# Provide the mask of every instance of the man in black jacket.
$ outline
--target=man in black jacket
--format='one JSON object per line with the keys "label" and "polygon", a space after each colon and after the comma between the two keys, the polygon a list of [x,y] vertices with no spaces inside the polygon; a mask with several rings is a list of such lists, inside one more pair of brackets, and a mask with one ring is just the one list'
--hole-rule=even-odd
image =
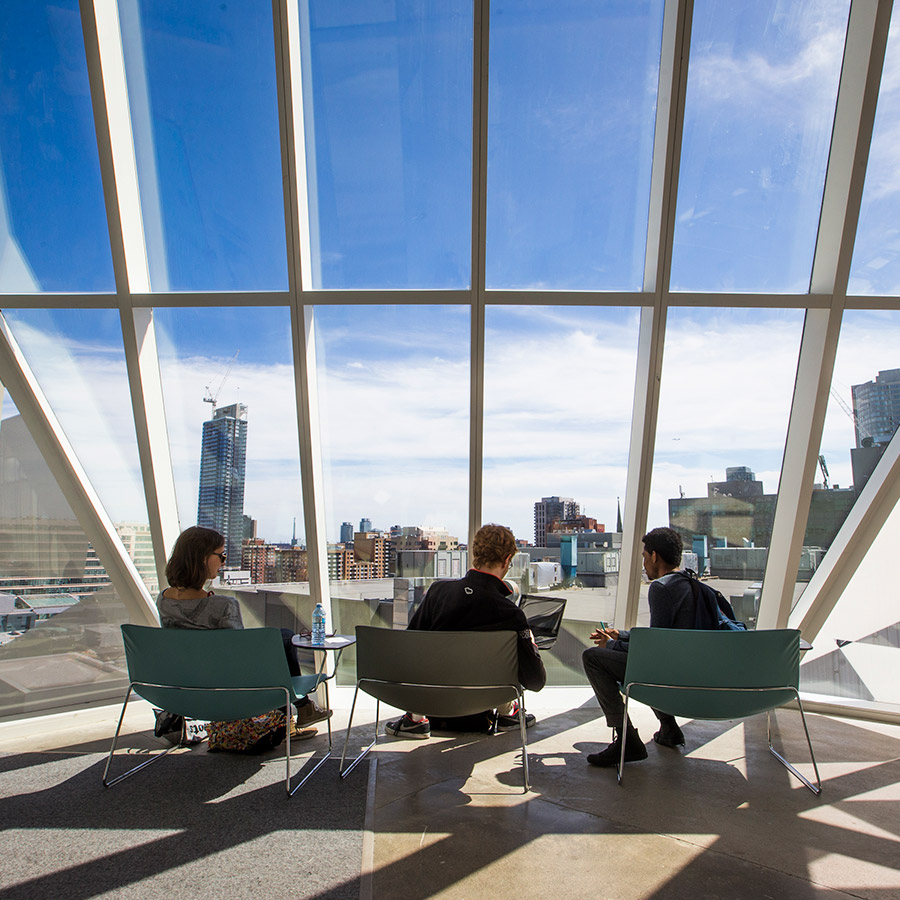
{"label": "man in black jacket", "polygon": [[[617,765],[620,757],[623,734],[625,742],[625,760],[629,762],[647,758],[647,751],[631,721],[624,723],[624,703],[618,686],[624,678],[627,660],[628,632],[609,628],[595,630],[590,636],[597,646],[583,651],[584,669],[606,718],[607,724],[616,731],[615,739],[602,751],[587,756],[588,764],[603,767]],[[651,582],[648,598],[650,607],[650,627],[695,629],[697,620],[695,596],[689,579],[677,571],[681,563],[683,544],[680,536],[672,528],[654,528],[642,538],[644,546],[642,555],[644,570]],[[661,745],[671,747],[684,744],[684,735],[673,716],[654,710],[661,727],[654,735],[654,740]]]}
{"label": "man in black jacket", "polygon": [[[509,529],[498,525],[484,525],[475,535],[471,547],[473,565],[464,578],[452,581],[438,581],[433,583],[409,623],[409,629],[431,631],[516,631],[518,646],[518,679],[524,689],[540,691],[546,682],[546,671],[524,614],[509,597],[512,592],[503,579],[516,552],[515,538]],[[430,723],[426,716],[407,712],[402,718],[386,723],[386,731],[397,736],[423,738],[430,737]],[[514,703],[498,710],[498,727],[518,727],[518,711]],[[526,714],[526,724],[528,728],[535,723],[535,716]]]}

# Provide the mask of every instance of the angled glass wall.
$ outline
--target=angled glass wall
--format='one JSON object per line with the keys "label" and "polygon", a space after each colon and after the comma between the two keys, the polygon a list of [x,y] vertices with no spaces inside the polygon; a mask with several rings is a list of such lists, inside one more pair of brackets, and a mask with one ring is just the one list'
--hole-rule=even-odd
{"label": "angled glass wall", "polygon": [[[731,600],[739,619],[755,624],[773,521],[781,463],[790,410],[803,322],[802,310],[752,309],[671,308],[668,314],[648,528],[669,524],[681,534],[690,568],[714,579],[715,587]],[[637,623],[649,622],[645,586]]]}
{"label": "angled glass wall", "polygon": [[302,132],[305,136],[312,288],[329,289],[459,289],[469,287],[471,247],[472,5],[466,0],[447,0],[438,4],[333,3],[329,0],[299,0],[302,31],[300,53],[305,78]]}
{"label": "angled glass wall", "polygon": [[127,681],[119,625],[129,619],[106,572],[60,490],[8,393],[0,391],[3,406],[0,415],[0,718],[20,716],[77,703],[113,701],[122,697]]}
{"label": "angled glass wall", "polygon": [[75,292],[106,292],[115,290],[78,2],[74,0],[47,3],[14,1],[0,7],[0,178],[0,293]]}
{"label": "angled glass wall", "polygon": [[791,5],[790,11],[777,0],[738,5],[725,0],[697,0],[694,10],[671,279],[672,290],[787,293],[808,291],[850,3],[806,0]]}
{"label": "angled glass wall", "polygon": [[159,588],[139,461],[119,315],[116,310],[23,309],[7,311],[6,318],[12,331],[83,468],[151,594]]}
{"label": "angled glass wall", "polygon": [[599,4],[583,0],[491,3],[490,84],[488,135],[486,287],[492,289],[639,290],[643,279],[663,11],[661,0],[619,4]]}
{"label": "angled glass wall", "polygon": [[598,621],[613,621],[621,544],[620,507],[625,497],[639,320],[638,309],[605,307],[489,306],[485,314],[485,413],[483,491],[483,520],[508,525],[525,548],[517,557],[510,574],[522,593],[567,598],[561,639],[544,658],[551,684],[582,683],[581,653]]}

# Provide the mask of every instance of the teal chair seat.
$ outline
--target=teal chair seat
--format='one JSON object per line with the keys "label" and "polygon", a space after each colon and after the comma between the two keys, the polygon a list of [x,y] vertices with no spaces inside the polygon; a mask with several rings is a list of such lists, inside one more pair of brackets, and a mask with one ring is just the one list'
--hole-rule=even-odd
{"label": "teal chair seat", "polygon": [[[622,686],[626,715],[629,701],[634,699],[670,715],[696,719],[735,719],[766,712],[769,751],[816,795],[822,789],[799,692],[800,631],[793,629],[738,632],[652,628],[634,628],[630,632],[626,671]],[[770,710],[795,700],[799,706],[816,780],[815,786],[773,749]],[[624,766],[624,740],[618,778],[621,784]]]}
{"label": "teal chair seat", "polygon": [[[280,630],[275,628],[232,630],[169,629],[123,624],[122,632],[130,682],[103,776],[104,786],[112,786],[175,749],[171,748],[109,781],[108,775],[127,706],[132,692],[167,711],[187,717],[212,721],[230,721],[247,718],[289,706],[324,682],[327,696],[327,678],[324,674],[297,676],[290,675]],[[286,736],[286,791],[292,796],[333,752],[330,719],[328,725],[329,750],[311,771],[292,789],[290,767],[290,728]]]}

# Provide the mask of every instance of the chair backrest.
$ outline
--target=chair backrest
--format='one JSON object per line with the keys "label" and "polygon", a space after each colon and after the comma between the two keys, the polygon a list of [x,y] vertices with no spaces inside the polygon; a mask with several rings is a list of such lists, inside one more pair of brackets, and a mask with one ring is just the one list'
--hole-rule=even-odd
{"label": "chair backrest", "polygon": [[[776,707],[794,698],[799,679],[800,632],[795,629],[752,631],[743,632],[652,628],[633,628],[630,633],[624,688],[633,685],[628,693],[631,697],[669,714],[702,719],[723,719],[744,717]],[[691,690],[691,688],[714,688],[720,690]]]}
{"label": "chair backrest", "polygon": [[516,698],[518,678],[517,634],[509,631],[465,632],[394,630],[369,626],[356,626],[357,680],[360,688],[383,702],[400,709],[442,717],[470,715]]}
{"label": "chair backrest", "polygon": [[[284,690],[246,690],[264,687],[293,687],[279,629],[274,628],[202,630],[162,628],[123,624],[122,632],[130,681],[143,683],[135,687],[135,691],[146,700],[170,712],[206,720],[227,721],[261,714],[285,705]],[[231,688],[229,692],[208,690],[211,688]],[[148,687],[147,683],[166,687]]]}

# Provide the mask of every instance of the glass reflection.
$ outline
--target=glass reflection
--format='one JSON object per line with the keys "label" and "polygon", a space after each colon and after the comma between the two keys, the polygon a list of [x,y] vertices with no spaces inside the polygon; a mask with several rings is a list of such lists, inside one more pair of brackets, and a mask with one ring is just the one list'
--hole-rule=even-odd
{"label": "glass reflection", "polygon": [[157,589],[157,575],[139,461],[119,315],[115,310],[9,310],[5,314],[12,331],[79,460],[151,594]]}
{"label": "glass reflection", "polygon": [[0,654],[0,717],[27,714],[82,702],[120,699],[127,683],[119,625],[128,619],[108,576],[66,502],[9,395],[0,390]]}
{"label": "glass reflection", "polygon": [[737,5],[726,0],[697,0],[694,9],[671,278],[673,291],[808,292],[849,9],[847,0],[799,0],[788,7],[776,0]]}
{"label": "glass reflection", "polygon": [[[647,528],[668,525],[678,531],[686,545],[684,565],[715,580],[714,585],[731,601],[738,618],[753,626],[757,616],[761,586],[770,539],[803,323],[802,310],[720,309],[672,309],[668,311],[659,414]],[[642,588],[638,624],[649,623],[645,584]]]}
{"label": "glass reflection", "polygon": [[509,574],[522,593],[567,597],[561,636],[552,651],[543,654],[551,684],[583,683],[581,653],[598,621],[613,619],[621,543],[620,500],[624,503],[639,322],[638,310],[610,308],[488,307],[486,311],[483,519],[510,526],[521,545]]}

